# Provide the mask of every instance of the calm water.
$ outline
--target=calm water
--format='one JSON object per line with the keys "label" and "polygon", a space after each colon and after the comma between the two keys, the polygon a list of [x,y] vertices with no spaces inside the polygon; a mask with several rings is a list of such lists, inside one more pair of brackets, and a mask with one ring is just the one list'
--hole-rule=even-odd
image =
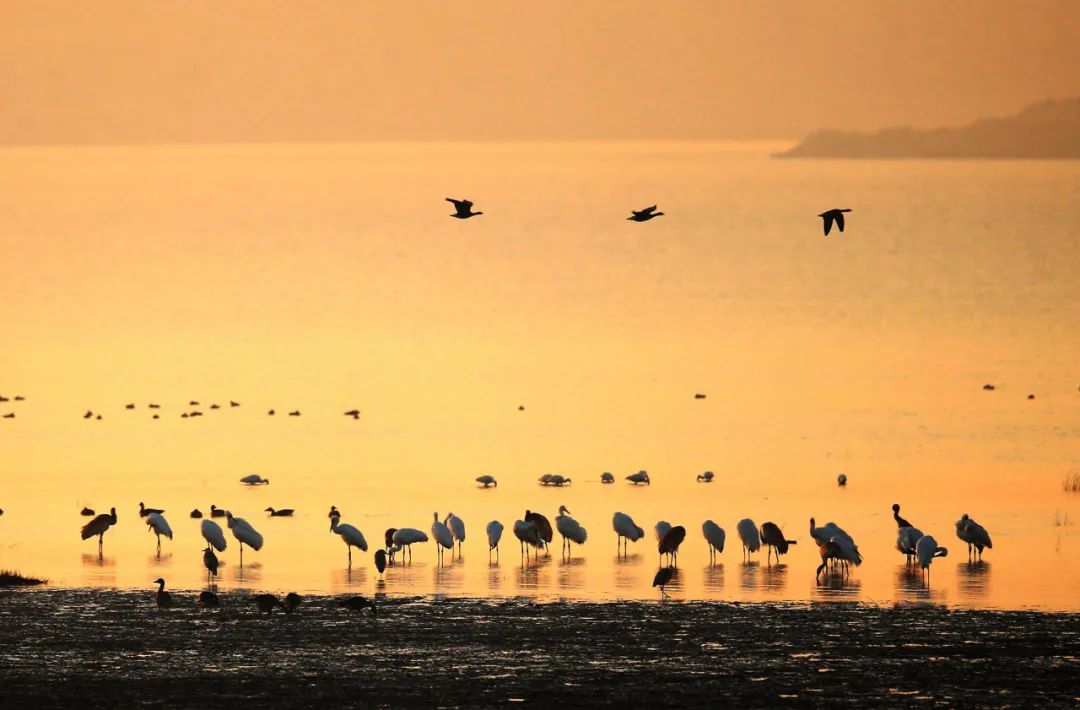
{"label": "calm water", "polygon": [[[202,584],[201,541],[190,508],[226,507],[257,525],[267,542],[240,567],[234,542],[224,554],[222,587],[626,599],[648,597],[657,559],[651,528],[660,519],[687,526],[676,597],[743,600],[908,600],[977,607],[1080,608],[1080,495],[1062,491],[1063,478],[1080,470],[1080,164],[1061,162],[775,162],[758,146],[627,144],[585,145],[236,146],[179,148],[11,149],[0,151],[0,324],[0,394],[28,399],[0,404],[0,455],[0,566],[47,577],[58,586],[143,587],[160,575],[178,589]],[[388,526],[429,528],[433,510],[457,513],[469,526],[463,560],[437,567],[433,544],[417,547],[411,567],[391,569],[380,583],[368,555],[356,556],[352,570],[325,516],[332,503],[374,543]],[[590,531],[570,563],[554,557],[522,565],[510,528],[527,507],[554,517],[561,503]],[[855,537],[867,561],[843,584],[815,585],[818,556],[806,529],[809,516],[841,524]],[[741,517],[778,522],[798,543],[780,566],[742,565],[734,528]],[[934,562],[929,589],[904,571],[889,507],[892,503],[952,553]],[[78,536],[81,506],[119,508],[120,524],[107,535],[104,558]],[[952,524],[965,511],[989,528],[996,545],[971,567]],[[159,556],[137,513],[138,501],[164,508],[176,534]],[[610,517],[617,510],[631,514],[648,534],[618,561]],[[728,548],[711,568],[699,526],[709,517],[728,530]],[[851,206],[847,232],[822,238],[818,211]],[[493,518],[507,527],[499,564],[489,564],[482,528]],[[485,215],[464,223],[450,218],[445,196],[468,196]],[[625,221],[627,210],[657,203],[667,215],[645,225]],[[546,470],[573,477],[569,488],[540,488],[535,479]],[[236,482],[249,471],[263,473],[273,484],[250,490]],[[621,477],[643,467],[654,485],[633,489]],[[471,480],[483,472],[499,477],[499,489],[479,490]],[[293,520],[265,518],[266,506],[298,508]],[[718,474],[710,486],[693,479],[706,468]],[[598,484],[604,470],[617,474],[615,486]],[[161,420],[151,420],[148,402],[161,403]],[[340,415],[354,406],[363,411],[359,422]]]}

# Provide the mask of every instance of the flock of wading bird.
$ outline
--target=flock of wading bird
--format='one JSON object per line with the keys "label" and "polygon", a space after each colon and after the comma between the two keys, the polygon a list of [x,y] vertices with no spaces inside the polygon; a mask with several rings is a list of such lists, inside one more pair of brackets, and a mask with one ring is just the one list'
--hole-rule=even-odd
{"label": "flock of wading bird", "polygon": [[[383,544],[374,553],[374,562],[380,576],[399,554],[404,565],[412,560],[412,545],[435,540],[438,562],[442,564],[446,549],[460,556],[466,533],[465,521],[451,512],[442,519],[436,511],[428,534],[417,528],[390,528],[384,531]],[[529,510],[513,524],[512,531],[519,542],[523,560],[527,560],[531,549],[537,559],[542,549],[546,553],[557,529],[562,539],[562,556],[571,557],[573,544],[584,545],[589,534],[564,505],[559,507],[554,527],[545,515]],[[832,521],[818,527],[814,516],[809,519],[809,534],[818,546],[821,562],[816,571],[816,580],[834,573],[846,578],[850,565],[860,566],[863,558],[852,536]],[[918,565],[928,586],[931,561],[949,554],[947,549],[900,516],[900,504],[893,504],[892,510],[898,533],[896,547],[910,565]],[[736,524],[744,561],[750,561],[750,556],[766,546],[768,565],[775,555],[777,563],[797,541],[787,539],[781,527],[770,521],[759,526],[746,517]],[[651,585],[660,589],[661,599],[668,596],[665,588],[676,575],[678,552],[686,537],[686,528],[662,520],[653,525],[661,564]],[[216,553],[227,549],[227,539],[220,525],[195,508],[189,517],[202,520],[200,529],[206,545],[202,551],[208,586],[213,587],[220,564]],[[210,518],[224,518],[239,546],[241,567],[245,545],[258,552],[264,544],[263,535],[249,522],[211,504]],[[969,561],[993,545],[988,531],[965,513],[955,524],[956,537],[967,544]],[[365,553],[370,548],[364,534],[353,525],[341,522],[341,514],[336,506],[329,507],[330,532],[338,535],[347,547],[348,563],[351,570],[353,547]],[[646,534],[628,513],[615,512],[612,521],[619,555],[629,555],[628,543],[640,541]],[[83,541],[97,536],[101,554],[105,533],[119,521],[114,507],[105,515],[84,507],[81,515],[94,517],[80,530]],[[171,540],[174,534],[162,510],[139,503],[139,515],[156,537],[159,552],[162,535]],[[725,549],[726,531],[710,519],[700,526],[712,561]],[[291,592],[283,602],[266,593],[251,598],[267,614],[279,605],[290,614],[300,602],[300,597]],[[497,559],[504,526],[496,519],[485,526],[490,561],[493,552]],[[339,603],[355,610],[370,608],[375,614],[375,601],[356,595]],[[173,605],[172,596],[164,590],[165,580],[159,577],[156,601],[162,608]],[[547,473],[539,479],[541,486],[571,484],[569,477]],[[201,591],[197,604],[202,607],[219,606],[219,599],[213,591]],[[633,485],[650,485],[649,473],[642,470],[624,477]],[[245,485],[269,485],[270,481],[255,473],[239,479]],[[489,474],[474,479],[484,488],[497,487],[497,480]],[[265,508],[270,517],[293,517],[294,510]],[[707,471],[695,478],[702,483],[712,483],[714,473]],[[601,483],[614,483],[614,475],[607,471],[601,475]],[[839,474],[837,484],[846,487],[847,474]]]}

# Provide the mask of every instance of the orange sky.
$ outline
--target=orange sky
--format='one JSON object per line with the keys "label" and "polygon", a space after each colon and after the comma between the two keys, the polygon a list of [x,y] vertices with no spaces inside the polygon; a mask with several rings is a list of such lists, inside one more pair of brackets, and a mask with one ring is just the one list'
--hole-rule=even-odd
{"label": "orange sky", "polygon": [[95,0],[67,2],[0,0],[0,143],[420,139],[731,138],[796,137],[822,126],[869,129],[893,124],[938,125],[1015,112],[1029,101],[1080,94],[1080,3],[1070,2],[688,2],[413,2],[409,3]]}

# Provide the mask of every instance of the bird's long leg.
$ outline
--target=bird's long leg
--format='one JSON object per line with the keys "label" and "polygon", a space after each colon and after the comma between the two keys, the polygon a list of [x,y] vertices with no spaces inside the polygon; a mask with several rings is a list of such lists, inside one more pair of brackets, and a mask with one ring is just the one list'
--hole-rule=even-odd
{"label": "bird's long leg", "polygon": [[351,569],[351,545],[347,545],[348,561],[348,568]]}

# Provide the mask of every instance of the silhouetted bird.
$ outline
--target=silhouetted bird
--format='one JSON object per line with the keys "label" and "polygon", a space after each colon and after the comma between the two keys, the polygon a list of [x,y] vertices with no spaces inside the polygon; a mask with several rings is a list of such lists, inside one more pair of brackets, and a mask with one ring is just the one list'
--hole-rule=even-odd
{"label": "silhouetted bird", "polygon": [[189,417],[188,413],[182,413],[181,416],[181,418],[189,418]]}
{"label": "silhouetted bird", "polygon": [[525,411],[525,407],[523,405],[519,405],[518,410],[519,411]]}
{"label": "silhouetted bird", "polygon": [[270,409],[268,412],[269,417],[270,416],[274,416],[275,415],[275,411],[274,409]]}
{"label": "silhouetted bird", "polygon": [[203,513],[198,509],[193,509],[190,514],[190,517],[194,519],[199,519],[203,518]]}
{"label": "silhouetted bird", "polygon": [[265,512],[268,512],[271,517],[291,517],[294,513],[294,509],[284,509],[276,510],[271,507],[265,508]]}
{"label": "silhouetted bird", "polygon": [[7,419],[11,419],[15,418],[15,414],[13,413],[8,413],[3,415],[3,418]]}
{"label": "silhouetted bird", "polygon": [[197,401],[191,400],[193,401],[189,401],[189,406],[199,406],[199,402]]}
{"label": "silhouetted bird", "polygon": [[276,607],[282,606],[280,600],[275,596],[271,594],[260,594],[251,598],[251,602],[255,604],[262,613],[270,613]]}
{"label": "silhouetted bird", "polygon": [[229,402],[230,407],[239,407],[240,405],[240,403],[235,401],[231,401],[230,399],[230,404]]}
{"label": "silhouetted bird", "polygon": [[23,401],[25,401],[25,397],[18,395],[14,397],[14,401],[18,402]]}
{"label": "silhouetted bird", "polygon": [[903,518],[899,515],[900,509],[900,505],[895,503],[892,505],[893,515],[894,519],[897,524],[898,528],[907,527],[913,527],[910,522]]}
{"label": "silhouetted bird", "polygon": [[139,517],[145,517],[151,513],[163,514],[164,510],[163,509],[149,508],[145,507],[141,501],[140,504]]}
{"label": "silhouetted bird", "polygon": [[706,395],[702,393],[696,393],[694,396],[695,399],[700,399],[698,400],[706,399]]}
{"label": "silhouetted bird", "polygon": [[366,608],[370,608],[373,616],[377,615],[376,607],[374,601],[362,596],[354,596],[337,602],[338,607],[344,607],[354,611],[359,612]]}
{"label": "silhouetted bird", "polygon": [[628,217],[627,220],[638,222],[643,222],[651,220],[653,218],[664,215],[664,212],[656,212],[657,204],[642,210],[632,211],[632,216]]}
{"label": "silhouetted bird", "polygon": [[545,547],[553,541],[553,528],[548,518],[542,514],[526,510],[524,518],[525,521],[534,525]]}
{"label": "silhouetted bird", "polygon": [[982,388],[985,391],[991,391],[995,390],[995,386],[992,384],[984,384]]}
{"label": "silhouetted bird", "polygon": [[204,555],[203,559],[204,565],[208,570],[208,574],[217,577],[219,566],[219,561],[212,547],[209,544],[204,550]]}
{"label": "silhouetted bird", "polygon": [[294,417],[296,417],[301,416],[301,412],[299,410],[296,410],[289,412],[289,416]]}
{"label": "silhouetted bird", "polygon": [[152,417],[152,419],[158,419],[161,417],[157,414],[154,414]]}
{"label": "silhouetted bird", "polygon": [[87,411],[83,416],[84,419],[89,419],[93,417],[94,416],[92,411],[88,410]]}
{"label": "silhouetted bird", "polygon": [[845,207],[844,209],[832,209],[817,215],[823,219],[824,231],[825,236],[829,235],[834,221],[842,233],[845,227],[844,213],[853,211]]}
{"label": "silhouetted bird", "polygon": [[80,515],[88,517],[91,517],[95,515],[95,510],[85,507],[80,511]]}
{"label": "silhouetted bird", "polygon": [[103,419],[102,415],[98,414],[97,416],[96,414],[96,420],[101,420]]}
{"label": "silhouetted bird", "polygon": [[155,596],[157,606],[161,608],[167,608],[172,606],[172,598],[170,594],[164,590],[165,582],[163,578],[159,578],[154,581],[160,586]]}
{"label": "silhouetted bird", "polygon": [[148,408],[152,409],[156,409],[160,408],[160,405],[156,403],[149,403]]}
{"label": "silhouetted bird", "polygon": [[213,503],[210,508],[211,518],[221,518],[226,517],[226,511],[222,509],[216,507]]}
{"label": "silhouetted bird", "polygon": [[789,545],[796,544],[796,540],[787,540],[782,531],[775,523],[769,522],[764,522],[760,529],[760,535],[762,543],[770,549],[767,552],[767,559],[771,559],[771,556],[774,552],[778,563],[780,556],[787,553]]}
{"label": "silhouetted bird", "polygon": [[674,526],[663,537],[658,546],[658,551],[661,555],[666,554],[670,555],[672,560],[672,566],[677,566],[677,558],[678,548],[684,540],[687,532],[683,526]]}
{"label": "silhouetted bird", "polygon": [[332,505],[329,511],[328,516],[329,517],[333,517],[336,515],[340,517],[340,513],[336,507]]}
{"label": "silhouetted bird", "polygon": [[652,584],[653,587],[660,587],[662,598],[668,596],[665,589],[666,585],[672,581],[676,571],[674,567],[669,566],[659,569],[654,577]]}
{"label": "silhouetted bird", "polygon": [[131,403],[127,404],[125,406],[126,409],[131,410],[135,409],[135,404]]}
{"label": "silhouetted bird", "polygon": [[8,399],[10,398],[0,395],[0,403],[11,401]]}
{"label": "silhouetted bird", "polygon": [[456,212],[450,216],[460,219],[467,219],[484,213],[481,211],[473,212],[472,209],[474,202],[467,200],[458,200],[446,197],[446,201],[450,202],[454,205]]}
{"label": "silhouetted bird", "polygon": [[1027,397],[1028,400],[1033,400],[1035,399],[1035,395],[1033,394],[1029,394]]}
{"label": "silhouetted bird", "polygon": [[294,592],[290,592],[286,596],[282,606],[287,615],[294,612],[302,601],[302,597],[298,594]]}
{"label": "silhouetted bird", "polygon": [[209,591],[201,591],[195,606],[201,608],[216,608],[220,606],[220,602],[217,594]]}
{"label": "silhouetted bird", "polygon": [[360,413],[359,409],[352,409],[344,413],[345,416],[349,416],[355,419],[359,419]]}
{"label": "silhouetted bird", "polygon": [[375,565],[380,575],[382,575],[387,565],[387,556],[385,550],[380,548],[374,554]]}
{"label": "silhouetted bird", "polygon": [[210,406],[210,409],[213,410],[220,409],[220,407],[218,404],[214,403],[213,402]]}
{"label": "silhouetted bird", "polygon": [[191,417],[199,417],[203,416],[203,413],[199,411],[192,411],[190,414]]}

